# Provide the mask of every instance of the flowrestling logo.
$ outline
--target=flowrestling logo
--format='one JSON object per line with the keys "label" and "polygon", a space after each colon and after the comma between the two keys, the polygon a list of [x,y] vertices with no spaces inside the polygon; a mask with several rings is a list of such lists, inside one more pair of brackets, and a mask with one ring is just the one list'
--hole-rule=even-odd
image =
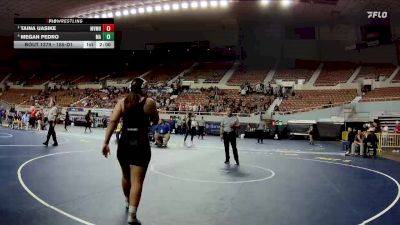
{"label": "flowrestling logo", "polygon": [[368,17],[369,18],[387,18],[388,14],[386,11],[367,11]]}

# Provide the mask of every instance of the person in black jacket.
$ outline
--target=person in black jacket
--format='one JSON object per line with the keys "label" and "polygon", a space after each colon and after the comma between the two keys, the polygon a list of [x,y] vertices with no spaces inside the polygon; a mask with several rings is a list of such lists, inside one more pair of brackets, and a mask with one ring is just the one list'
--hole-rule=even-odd
{"label": "person in black jacket", "polygon": [[373,157],[376,157],[377,149],[378,139],[375,133],[374,129],[370,128],[367,132],[367,136],[365,140],[364,140],[366,148],[366,149],[363,156],[366,157],[367,157],[368,153],[368,146],[371,146],[373,150]]}
{"label": "person in black jacket", "polygon": [[70,122],[70,117],[68,112],[67,110],[65,117],[64,123],[65,131],[69,131],[67,129],[67,126],[69,126]]}
{"label": "person in black jacket", "polygon": [[91,110],[88,110],[88,111],[85,117],[86,124],[85,125],[85,134],[88,127],[90,131],[90,133],[92,133],[91,126],[93,121],[92,119]]}
{"label": "person in black jacket", "polygon": [[313,125],[310,125],[308,132],[309,136],[309,144],[314,145],[315,130],[314,129]]}

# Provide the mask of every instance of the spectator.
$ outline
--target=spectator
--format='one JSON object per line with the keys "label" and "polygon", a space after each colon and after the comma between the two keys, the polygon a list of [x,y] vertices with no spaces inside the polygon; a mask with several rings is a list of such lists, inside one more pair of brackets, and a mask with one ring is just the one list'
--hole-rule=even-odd
{"label": "spectator", "polygon": [[28,130],[29,128],[29,118],[30,120],[28,113],[29,112],[25,112],[23,116],[22,117],[22,121],[23,125],[24,125],[27,127],[24,129]]}
{"label": "spectator", "polygon": [[399,121],[396,121],[395,132],[396,134],[400,134],[400,126]]}
{"label": "spectator", "polygon": [[118,145],[119,139],[120,141],[120,136],[123,124],[123,122],[122,117],[119,121],[119,122],[115,131],[116,137],[116,142]]}
{"label": "spectator", "polygon": [[[347,135],[348,139],[347,137],[348,146],[347,153],[346,151],[345,155],[349,155],[350,153],[351,147],[354,141],[356,135],[352,128],[350,127],[348,127],[348,137]],[[347,146],[346,147],[347,149]]]}
{"label": "spectator", "polygon": [[162,119],[160,119],[155,131],[156,132],[155,137],[156,142],[157,146],[162,147],[160,146],[166,147],[170,138],[170,134],[171,130],[170,126]]}
{"label": "spectator", "polygon": [[107,117],[104,115],[102,119],[102,122],[103,128],[107,128]]}
{"label": "spectator", "polygon": [[378,138],[377,137],[373,128],[369,128],[367,132],[367,136],[365,140],[365,144],[367,149],[366,150],[364,153],[363,157],[367,157],[368,147],[371,146],[373,150],[373,157],[376,157],[377,149]]}
{"label": "spectator", "polygon": [[364,136],[361,130],[358,130],[353,143],[351,147],[351,155],[355,155],[356,148],[359,147],[360,151],[360,155],[364,155]]}

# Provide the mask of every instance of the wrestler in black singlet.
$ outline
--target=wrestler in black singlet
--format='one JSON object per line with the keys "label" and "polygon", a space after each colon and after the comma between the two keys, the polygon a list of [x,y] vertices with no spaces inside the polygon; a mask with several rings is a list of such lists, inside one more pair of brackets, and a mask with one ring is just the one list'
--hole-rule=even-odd
{"label": "wrestler in black singlet", "polygon": [[188,121],[187,120],[186,132],[185,136],[184,141],[186,141],[188,135],[190,134],[191,136],[191,140],[193,143],[193,138],[196,134],[196,127],[193,127],[192,124],[192,119],[190,115],[187,119]]}
{"label": "wrestler in black singlet", "polygon": [[144,111],[144,107],[147,98],[145,98],[140,102],[133,108],[128,111],[124,112],[123,117],[123,124],[121,132],[121,137],[118,143],[117,157],[122,167],[128,169],[129,165],[133,165],[143,167],[147,167],[150,161],[151,155],[151,150],[148,136],[149,118]]}

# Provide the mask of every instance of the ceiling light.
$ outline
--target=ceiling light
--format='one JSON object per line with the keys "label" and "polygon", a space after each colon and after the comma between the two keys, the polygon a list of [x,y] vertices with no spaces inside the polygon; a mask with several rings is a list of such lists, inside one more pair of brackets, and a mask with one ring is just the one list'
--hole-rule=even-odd
{"label": "ceiling light", "polygon": [[192,3],[191,1],[191,8],[198,8],[198,4],[199,5],[197,1],[193,1]]}
{"label": "ceiling light", "polygon": [[149,13],[153,12],[153,7],[151,6],[147,6],[146,9],[147,12]]}
{"label": "ceiling light", "polygon": [[107,18],[107,15],[108,14],[104,13],[100,16],[103,18]]}
{"label": "ceiling light", "polygon": [[141,6],[138,10],[139,13],[141,14],[145,13],[145,9],[142,7]]}
{"label": "ceiling light", "polygon": [[184,9],[188,9],[189,5],[187,2],[182,2],[181,4],[181,8]]}
{"label": "ceiling light", "polygon": [[175,10],[179,10],[180,8],[180,7],[178,3],[174,3],[172,6],[172,9]]}
{"label": "ceiling light", "polygon": [[118,10],[118,11],[115,12],[115,16],[118,17],[119,17],[123,14],[120,13],[122,12]]}
{"label": "ceiling light", "polygon": [[216,7],[218,6],[218,2],[215,0],[211,1],[210,2],[210,6],[215,8]]}
{"label": "ceiling light", "polygon": [[287,7],[291,5],[292,1],[290,0],[281,0],[281,6],[283,7]]}
{"label": "ceiling light", "polygon": [[271,2],[268,0],[261,0],[261,5],[265,5],[264,6],[269,4]]}
{"label": "ceiling light", "polygon": [[163,6],[163,10],[168,11],[170,10],[170,5],[168,4],[164,4]]}
{"label": "ceiling light", "polygon": [[94,18],[100,18],[100,17],[97,13],[96,15],[95,13]]}
{"label": "ceiling light", "polygon": [[131,14],[133,15],[137,14],[137,10],[134,8],[133,7],[130,11]]}
{"label": "ceiling light", "polygon": [[155,11],[159,12],[162,11],[162,7],[160,5],[156,5],[155,7]]}
{"label": "ceiling light", "polygon": [[220,2],[220,6],[224,7],[228,6],[228,1],[226,0],[221,0]]}
{"label": "ceiling light", "polygon": [[113,18],[113,13],[112,12],[108,12],[107,16],[110,18]]}
{"label": "ceiling light", "polygon": [[129,11],[126,9],[124,10],[122,11],[124,12],[122,12],[124,16],[125,16],[129,15]]}
{"label": "ceiling light", "polygon": [[201,1],[200,4],[201,8],[206,8],[208,6],[208,2],[206,1]]}

